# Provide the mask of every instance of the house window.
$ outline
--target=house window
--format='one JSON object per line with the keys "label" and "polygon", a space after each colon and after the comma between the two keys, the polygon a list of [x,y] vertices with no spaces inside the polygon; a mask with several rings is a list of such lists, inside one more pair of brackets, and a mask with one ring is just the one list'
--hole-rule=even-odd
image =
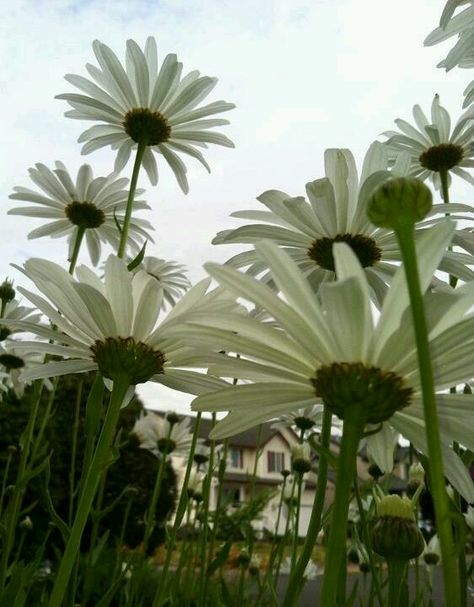
{"label": "house window", "polygon": [[267,456],[268,472],[281,472],[284,468],[285,464],[284,457],[284,452],[267,451]]}
{"label": "house window", "polygon": [[243,468],[243,450],[238,448],[230,448],[229,453],[229,462],[231,467],[240,469]]}
{"label": "house window", "polygon": [[239,505],[241,501],[241,496],[240,487],[224,487],[223,493],[225,501],[233,505]]}

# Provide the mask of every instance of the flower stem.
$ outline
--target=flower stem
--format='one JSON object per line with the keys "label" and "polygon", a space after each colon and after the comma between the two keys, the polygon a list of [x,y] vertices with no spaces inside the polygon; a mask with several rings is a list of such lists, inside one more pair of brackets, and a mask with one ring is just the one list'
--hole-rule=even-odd
{"label": "flower stem", "polygon": [[146,143],[140,142],[138,145],[132,175],[124,220],[122,227],[120,242],[117,254],[119,258],[124,257],[128,236],[129,227],[133,208],[134,199],[138,178],[139,172],[146,147]]}
{"label": "flower stem", "polygon": [[417,346],[419,371],[422,390],[425,426],[428,451],[431,485],[431,491],[434,503],[435,515],[442,555],[442,562],[446,603],[453,607],[460,607],[460,593],[456,554],[454,545],[448,496],[446,493],[439,428],[439,423],[433,384],[433,375],[429,348],[428,333],[423,301],[420,284],[414,237],[414,225],[400,224],[395,229],[400,247],[411,304],[412,315]]}
{"label": "flower stem", "polygon": [[[158,472],[155,482],[151,501],[147,516],[146,517],[146,525],[143,543],[144,543],[144,548],[145,554],[147,553],[148,543],[156,522],[156,508],[161,491],[161,487],[164,475],[166,464],[168,460],[167,453],[162,453],[159,465]],[[169,442],[173,428],[173,424],[170,423],[168,433],[166,439],[166,445]]]}
{"label": "flower stem", "polygon": [[85,233],[86,228],[79,226],[77,230],[72,254],[69,260],[70,264],[69,269],[69,274],[73,274],[75,269],[80,249]]}
{"label": "flower stem", "polygon": [[78,507],[76,516],[58,571],[48,607],[60,607],[69,581],[70,575],[79,552],[81,539],[96,492],[100,477],[110,462],[110,449],[115,433],[122,403],[129,385],[128,377],[124,376],[115,378],[110,402],[99,438],[96,449],[86,476]]}
{"label": "flower stem", "polygon": [[400,603],[403,585],[407,567],[407,562],[393,559],[387,560],[388,568],[388,607],[400,607]]}
{"label": "flower stem", "polygon": [[[327,482],[328,466],[328,458],[323,455],[320,456],[317,479],[317,486],[313,506],[304,544],[298,560],[292,570],[282,605],[282,607],[291,607],[296,605],[306,567],[311,557],[312,551],[321,527],[321,518],[325,500]],[[324,449],[328,449],[330,445],[332,414],[328,408],[324,406],[320,444]]]}
{"label": "flower stem", "polygon": [[21,452],[19,465],[14,488],[5,513],[5,533],[3,538],[0,565],[0,593],[5,588],[8,575],[8,566],[9,560],[15,541],[15,533],[20,515],[25,488],[24,478],[28,472],[28,468],[31,461],[30,456],[30,448],[33,449],[34,429],[36,424],[40,403],[43,381],[38,379],[34,384],[33,393],[33,404],[26,428],[20,439]]}
{"label": "flower stem", "polygon": [[165,589],[167,574],[171,563],[172,555],[176,539],[176,535],[186,511],[189,499],[187,493],[187,489],[191,472],[199,431],[202,414],[199,412],[196,417],[196,421],[185,474],[179,502],[172,530],[167,547],[166,559],[161,573],[158,588],[153,601],[152,607],[160,607]]}
{"label": "flower stem", "polygon": [[325,570],[321,594],[321,605],[328,607],[334,607],[338,590],[341,569],[346,567],[345,559],[347,535],[347,520],[349,500],[359,443],[365,423],[365,418],[362,407],[353,403],[347,410],[344,420],[340,451],[338,459],[335,494],[333,506],[328,544],[325,561]]}

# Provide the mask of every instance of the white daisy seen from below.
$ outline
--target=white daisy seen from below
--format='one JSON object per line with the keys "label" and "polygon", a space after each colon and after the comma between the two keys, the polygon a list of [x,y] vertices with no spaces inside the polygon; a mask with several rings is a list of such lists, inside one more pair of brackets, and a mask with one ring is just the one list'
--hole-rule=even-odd
{"label": "white daisy seen from below", "polygon": [[[474,3],[470,0],[448,0],[442,13],[439,26],[428,35],[424,42],[424,46],[433,46],[457,35],[458,39],[455,45],[449,52],[445,59],[437,65],[449,71],[457,65],[469,68],[474,66]],[[454,14],[458,8],[463,9]],[[470,6],[465,7],[466,3]]]}
{"label": "white daisy seen from below", "polygon": [[[170,419],[169,415],[164,416],[151,412],[147,412],[136,421],[132,431],[139,439],[141,447],[150,450],[156,454],[185,453],[189,452],[192,442],[193,434],[192,436],[191,421],[189,418],[175,419]],[[177,418],[175,414],[172,415]]]}
{"label": "white daisy seen from below", "polygon": [[[280,291],[280,296],[264,284],[225,265],[207,264],[206,268],[213,278],[235,296],[262,307],[272,316],[281,328],[262,324],[249,317],[237,317],[233,314],[212,314],[183,329],[183,335],[203,347],[216,343],[227,352],[239,352],[240,358],[225,355],[208,369],[212,375],[254,382],[225,388],[195,398],[192,407],[198,411],[229,411],[227,417],[219,422],[211,434],[212,439],[230,436],[283,414],[322,402],[342,420],[346,406],[359,402],[364,404],[364,422],[382,430],[386,425],[391,426],[423,453],[427,453],[423,408],[409,298],[402,266],[397,272],[383,304],[378,322],[374,323],[367,278],[355,255],[346,243],[335,243],[333,250],[338,280],[324,285],[316,296],[293,260],[273,243],[262,242],[256,245],[258,255],[269,268]],[[468,312],[472,305],[474,282],[454,290],[425,294],[431,350],[445,468],[449,480],[468,501],[474,500],[474,487],[466,467],[451,448],[453,440],[473,449],[474,395],[441,392],[473,375],[474,318]],[[422,290],[426,293],[443,253],[450,243],[454,230],[453,222],[444,221],[421,236],[417,243]],[[376,462],[385,458],[386,444],[374,442],[371,452]]]}
{"label": "white daisy seen from below", "polygon": [[94,121],[99,123],[83,132],[78,141],[85,143],[82,149],[83,155],[108,145],[117,151],[115,170],[119,173],[128,162],[132,150],[140,145],[145,146],[142,163],[152,184],[156,184],[158,180],[158,170],[155,155],[162,156],[174,173],[180,187],[186,194],[189,190],[185,165],[180,155],[188,155],[197,160],[210,172],[209,166],[200,150],[211,144],[234,147],[232,142],[224,135],[210,129],[228,124],[228,120],[208,117],[235,108],[233,104],[220,100],[201,106],[200,104],[215,87],[218,79],[200,75],[197,69],[182,76],[182,65],[175,54],[168,54],[159,67],[155,38],[148,37],[143,51],[134,40],[127,40],[125,68],[109,47],[97,40],[92,45],[99,67],[89,64],[85,65],[91,79],[71,74],[65,76],[67,81],[78,88],[82,93],[63,93],[56,98],[66,100],[73,109],[67,112],[66,116],[77,119]]}
{"label": "white daisy seen from below", "polygon": [[[54,171],[39,163],[29,170],[30,178],[40,191],[22,187],[15,187],[10,199],[32,203],[32,206],[16,207],[9,210],[7,214],[24,216],[46,220],[45,224],[29,233],[28,238],[32,239],[47,236],[55,238],[67,236],[69,245],[69,259],[73,256],[75,247],[79,246],[84,236],[93,266],[98,264],[101,253],[101,243],[107,243],[116,250],[120,240],[120,233],[116,225],[123,223],[128,194],[127,188],[128,178],[119,178],[113,173],[106,177],[94,177],[91,167],[85,163],[80,168],[74,181],[64,164],[57,160]],[[135,251],[139,251],[145,239],[152,240],[149,231],[153,230],[152,225],[146,220],[133,217],[128,234],[128,242]],[[134,203],[135,210],[150,209],[145,202],[139,200]],[[138,190],[137,194],[142,194],[145,190]]]}
{"label": "white daisy seen from below", "polygon": [[403,152],[409,154],[411,162],[408,176],[423,180],[431,178],[436,188],[440,188],[442,175],[447,173],[449,182],[449,173],[455,174],[474,186],[474,178],[466,169],[474,166],[474,123],[472,118],[467,114],[461,116],[452,129],[450,116],[447,110],[440,104],[439,95],[435,94],[429,119],[418,104],[413,107],[413,115],[416,127],[401,119],[396,119],[395,123],[401,132],[389,130],[383,133],[388,139],[385,144],[388,148],[390,156],[394,161]]}
{"label": "white daisy seen from below", "polygon": [[190,288],[191,284],[185,273],[184,266],[173,261],[167,261],[156,257],[146,256],[134,272],[139,271],[144,271],[155,280],[163,290],[163,306],[174,306],[177,300]]}
{"label": "white daisy seen from below", "polygon": [[210,281],[206,279],[195,285],[166,316],[157,324],[160,315],[163,292],[154,279],[142,271],[132,276],[123,260],[111,255],[106,262],[103,281],[86,266],[77,267],[75,279],[56,263],[34,258],[25,263],[23,273],[34,282],[41,296],[20,287],[19,291],[27,298],[56,326],[56,330],[26,322],[12,322],[14,327],[34,334],[51,342],[23,341],[20,346],[25,350],[64,357],[65,360],[50,362],[21,374],[24,381],[73,373],[80,373],[98,369],[104,377],[113,380],[119,377],[127,377],[130,387],[151,380],[181,391],[197,394],[223,385],[221,381],[208,375],[182,368],[201,367],[205,352],[202,348],[188,348],[184,340],[173,338],[173,329],[180,326],[194,314],[204,311],[233,311],[238,306],[220,288],[207,293]]}
{"label": "white daisy seen from below", "polygon": [[[257,198],[266,209],[234,212],[231,216],[256,222],[235,229],[222,231],[213,239],[214,244],[255,244],[261,240],[273,240],[289,254],[316,291],[322,283],[336,279],[332,247],[335,242],[344,242],[351,247],[364,269],[371,291],[371,298],[380,306],[386,293],[387,287],[401,260],[401,255],[394,231],[376,227],[368,220],[366,212],[368,199],[375,188],[393,175],[387,170],[388,162],[387,148],[377,141],[369,149],[365,157],[360,178],[352,153],[346,149],[330,149],[325,152],[325,177],[306,184],[308,202],[302,197],[293,198],[281,191],[270,189]],[[258,276],[262,282],[272,284],[272,279],[264,260],[253,249],[234,255],[226,263],[235,268],[245,268],[249,275]],[[472,255],[446,251],[440,262],[440,269],[458,277],[465,281],[474,279],[474,274],[467,264],[474,262]],[[417,237],[441,214],[443,219],[446,211],[442,204],[434,205],[429,219],[417,225]],[[453,205],[449,208],[452,213],[473,211],[468,205]],[[397,171],[403,172],[402,164],[408,157],[402,154],[401,163],[396,164]]]}
{"label": "white daisy seen from below", "polygon": [[9,328],[2,324],[2,318],[6,319],[8,322],[15,321],[27,321],[33,323],[38,323],[41,318],[41,314],[34,308],[27,306],[20,305],[20,301],[14,299],[6,303],[3,314],[0,318],[0,342],[4,341],[5,339],[10,338],[14,335],[16,331],[13,327]]}

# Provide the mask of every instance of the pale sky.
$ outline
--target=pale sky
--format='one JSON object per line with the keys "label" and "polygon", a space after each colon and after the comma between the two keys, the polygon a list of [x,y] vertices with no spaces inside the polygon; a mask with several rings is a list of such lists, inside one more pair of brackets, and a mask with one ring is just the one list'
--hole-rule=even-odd
{"label": "pale sky", "polygon": [[[327,147],[350,147],[359,163],[369,145],[399,117],[412,121],[411,108],[417,102],[428,112],[434,94],[438,92],[454,123],[461,112],[463,90],[472,78],[466,70],[453,69],[449,74],[435,67],[454,42],[425,49],[423,39],[437,25],[445,0],[242,0],[111,0],[18,0],[12,4],[3,0],[0,30],[2,132],[0,185],[4,211],[0,223],[0,279],[7,275],[26,285],[9,263],[22,263],[31,256],[42,257],[66,264],[66,241],[47,239],[27,241],[27,234],[42,221],[5,215],[15,203],[7,198],[15,185],[33,187],[26,170],[39,161],[53,168],[54,160],[62,160],[74,176],[81,163],[90,163],[96,176],[108,174],[113,168],[114,154],[109,148],[81,157],[77,138],[91,123],[64,118],[67,102],[52,99],[58,94],[76,90],[63,79],[65,72],[86,76],[85,63],[96,63],[91,45],[95,37],[112,48],[123,61],[126,39],[133,38],[142,48],[148,34],[156,37],[161,61],[168,52],[176,52],[186,72],[196,69],[220,80],[208,100],[226,99],[238,107],[225,115],[232,124],[222,129],[236,144],[235,150],[213,146],[205,155],[212,169],[211,175],[187,157],[190,193],[182,195],[169,168],[161,165],[159,186],[151,187],[144,172],[139,184],[147,190],[145,197],[153,209],[148,217],[155,227],[155,246],[148,246],[147,253],[185,264],[193,281],[203,277],[202,263],[209,260],[225,261],[235,249],[209,244],[217,231],[241,224],[227,216],[233,211],[257,207],[255,197],[267,189],[281,189],[294,196],[304,194],[304,183],[323,176],[323,153]],[[163,391],[151,383],[140,389],[147,406],[187,410],[191,397]],[[465,197],[467,189],[456,182],[452,194]],[[130,178],[130,163],[121,174]]]}

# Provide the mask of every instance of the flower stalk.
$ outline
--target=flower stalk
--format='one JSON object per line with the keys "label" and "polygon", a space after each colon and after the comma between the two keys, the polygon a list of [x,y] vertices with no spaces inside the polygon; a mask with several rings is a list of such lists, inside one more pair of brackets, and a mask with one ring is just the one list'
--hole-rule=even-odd
{"label": "flower stalk", "polygon": [[78,506],[76,516],[57,574],[48,607],[60,607],[62,603],[77,556],[82,536],[102,474],[110,462],[110,449],[115,433],[122,404],[129,385],[129,379],[125,376],[119,376],[115,378],[110,402],[94,455],[84,481],[83,489]]}
{"label": "flower stalk", "polygon": [[140,169],[143,157],[147,146],[145,142],[141,141],[138,144],[132,175],[127,203],[123,224],[121,227],[121,233],[120,242],[117,255],[120,259],[124,257],[126,248],[130,223],[132,214],[134,198]]}
{"label": "flower stalk", "polygon": [[336,604],[336,596],[338,592],[340,571],[346,567],[345,557],[346,553],[347,527],[347,518],[349,506],[349,501],[359,443],[365,424],[364,404],[348,406],[344,420],[340,451],[337,466],[336,486],[327,551],[325,561],[325,571],[321,593],[321,605],[332,607]]}

